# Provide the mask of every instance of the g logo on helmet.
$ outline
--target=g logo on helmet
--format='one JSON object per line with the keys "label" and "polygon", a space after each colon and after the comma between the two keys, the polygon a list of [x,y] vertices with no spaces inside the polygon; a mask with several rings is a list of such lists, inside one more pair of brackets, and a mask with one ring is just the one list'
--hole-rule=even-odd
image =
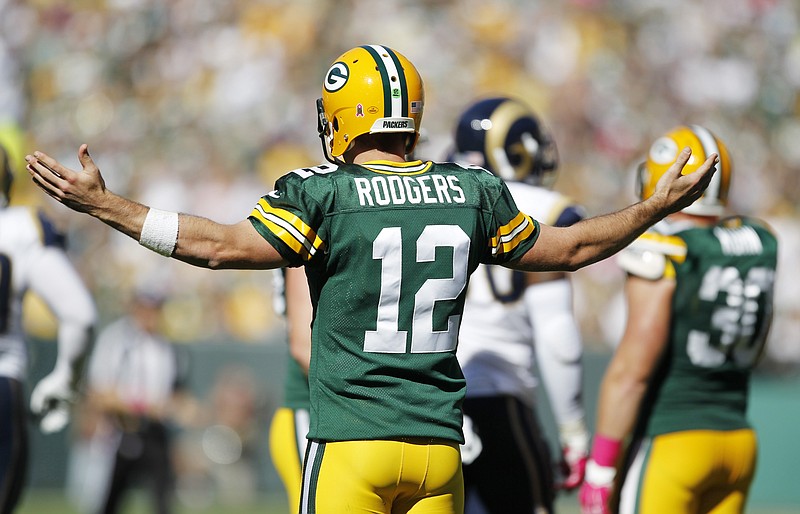
{"label": "g logo on helmet", "polygon": [[675,161],[679,151],[678,145],[671,137],[659,137],[651,146],[649,152],[650,159],[655,163],[661,165],[669,165]]}
{"label": "g logo on helmet", "polygon": [[325,90],[331,93],[340,90],[347,82],[349,78],[349,67],[343,62],[339,61],[334,63],[328,71],[325,78],[324,85]]}

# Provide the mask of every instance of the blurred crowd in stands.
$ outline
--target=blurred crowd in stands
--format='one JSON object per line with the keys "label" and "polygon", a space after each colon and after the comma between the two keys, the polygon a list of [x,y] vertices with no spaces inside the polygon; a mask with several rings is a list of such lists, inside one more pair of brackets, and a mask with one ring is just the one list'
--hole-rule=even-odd
{"label": "blurred crowd in stands", "polygon": [[[163,209],[189,211],[227,222],[241,221],[284,171],[324,161],[316,133],[315,103],[327,65],[343,51],[357,44],[380,43],[398,49],[415,63],[426,81],[425,140],[417,157],[441,161],[447,153],[457,113],[477,97],[495,94],[518,96],[530,104],[549,125],[560,150],[560,175],[555,188],[574,197],[595,214],[621,207],[635,200],[633,172],[652,138],[681,123],[702,123],[727,142],[735,164],[731,203],[734,210],[763,217],[773,223],[784,246],[775,325],[769,351],[772,362],[800,364],[800,289],[792,264],[800,246],[800,14],[797,0],[575,0],[559,2],[540,0],[205,0],[0,0],[0,117],[18,123],[28,137],[24,152],[39,148],[77,167],[76,148],[85,141],[113,190]],[[34,189],[25,175],[18,178],[14,202],[41,205],[53,214],[69,236],[71,255],[96,297],[103,321],[121,313],[120,291],[151,284],[170,296],[165,309],[168,336],[179,342],[235,340],[256,343],[282,340],[283,331],[271,310],[271,273],[231,271],[213,274],[162,258],[89,218],[72,214]],[[602,349],[614,344],[622,327],[621,274],[612,259],[578,272],[576,300],[587,345]],[[36,332],[48,333],[44,316],[29,321]]]}

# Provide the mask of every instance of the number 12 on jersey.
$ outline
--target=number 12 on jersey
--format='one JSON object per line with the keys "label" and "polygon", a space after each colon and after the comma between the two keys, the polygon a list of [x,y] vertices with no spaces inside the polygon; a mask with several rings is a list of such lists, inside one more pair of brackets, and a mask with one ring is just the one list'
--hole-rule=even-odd
{"label": "number 12 on jersey", "polygon": [[[460,315],[450,315],[447,321],[447,329],[443,331],[433,331],[433,315],[436,302],[456,299],[463,292],[467,282],[470,245],[470,239],[461,227],[454,225],[428,225],[416,241],[416,263],[429,263],[435,261],[437,247],[452,247],[451,278],[428,278],[414,295],[414,304],[410,353],[452,352],[456,348]],[[402,249],[403,243],[401,227],[385,227],[372,242],[373,259],[381,261],[380,295],[377,310],[376,331],[365,331],[364,348],[365,352],[388,353],[406,353],[408,331],[399,328],[402,279],[420,271],[417,266],[406,266],[413,269],[403,269]]]}

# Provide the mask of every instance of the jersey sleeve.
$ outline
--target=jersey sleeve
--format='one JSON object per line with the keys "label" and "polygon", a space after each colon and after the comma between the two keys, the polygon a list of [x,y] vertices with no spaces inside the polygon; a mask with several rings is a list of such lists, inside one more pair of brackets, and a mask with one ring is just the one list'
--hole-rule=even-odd
{"label": "jersey sleeve", "polygon": [[679,263],[685,260],[687,253],[686,243],[679,237],[660,234],[654,231],[650,231],[645,233],[618,254],[617,262],[620,267],[629,274],[650,280],[674,279],[675,271],[673,263]]}
{"label": "jersey sleeve", "polygon": [[505,184],[500,181],[499,195],[493,206],[489,226],[489,248],[481,262],[491,264],[502,264],[522,257],[535,243],[540,233],[539,222],[519,210],[511,194]]}
{"label": "jersey sleeve", "polygon": [[324,218],[324,211],[309,190],[306,180],[296,174],[289,173],[277,181],[275,190],[261,197],[249,216],[250,221],[258,232],[293,266],[299,266],[314,259],[324,247],[325,243],[319,234]]}

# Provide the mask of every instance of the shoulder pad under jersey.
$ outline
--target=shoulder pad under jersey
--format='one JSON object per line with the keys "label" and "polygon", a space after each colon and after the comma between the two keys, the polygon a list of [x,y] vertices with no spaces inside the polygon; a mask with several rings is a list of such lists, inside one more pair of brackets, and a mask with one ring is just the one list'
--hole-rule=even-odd
{"label": "shoulder pad under jersey", "polygon": [[686,244],[680,237],[665,235],[651,231],[645,233],[618,254],[617,262],[622,269],[633,275],[650,280],[656,280],[670,276],[671,262],[681,262],[685,259],[687,251]]}

